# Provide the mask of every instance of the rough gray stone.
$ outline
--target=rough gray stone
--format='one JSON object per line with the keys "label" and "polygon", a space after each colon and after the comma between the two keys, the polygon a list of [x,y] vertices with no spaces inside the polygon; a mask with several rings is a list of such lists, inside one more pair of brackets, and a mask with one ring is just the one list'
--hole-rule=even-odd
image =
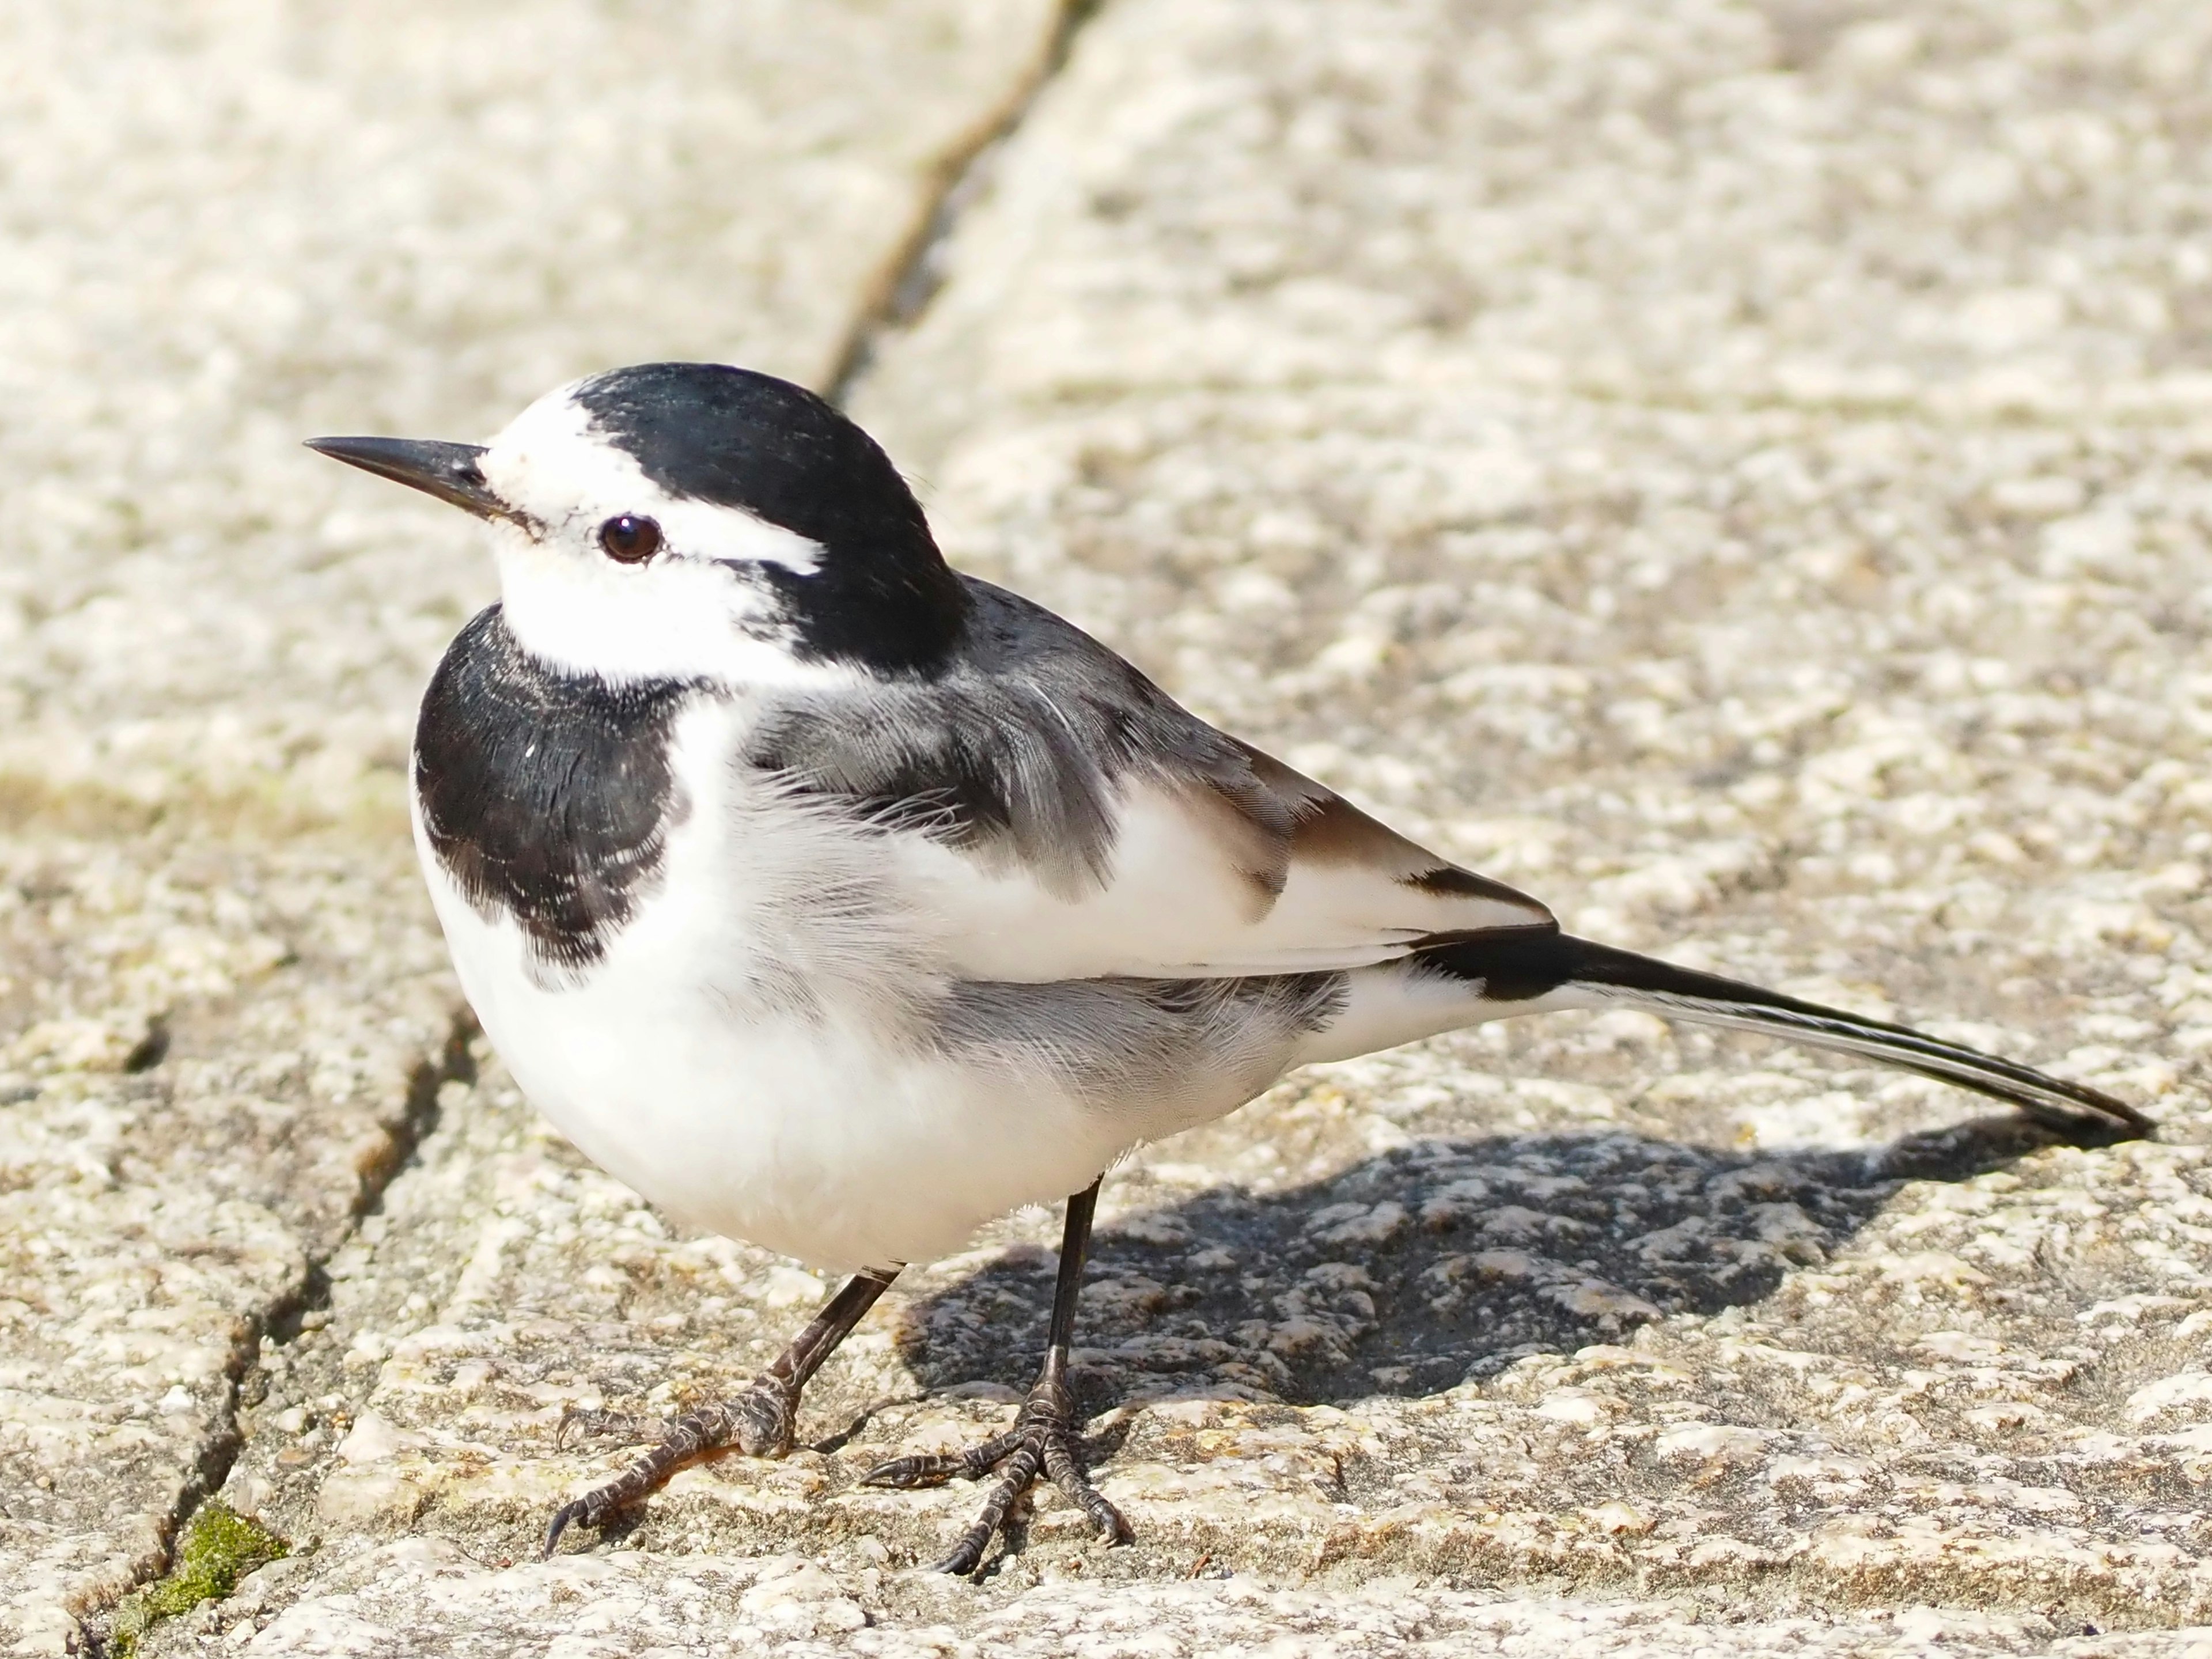
{"label": "rough gray stone", "polygon": [[267,1334],[285,1334],[314,1301],[318,1272],[430,1119],[457,1003],[408,855],[400,775],[415,694],[449,634],[492,590],[489,566],[460,516],[378,493],[297,447],[301,437],[336,428],[477,437],[552,383],[585,369],[658,356],[733,356],[806,379],[833,374],[936,198],[939,174],[990,129],[1039,68],[1057,13],[1048,0],[933,0],[900,6],[422,4],[346,11],[234,4],[16,9],[0,33],[0,476],[9,505],[0,550],[0,1650],[54,1651],[81,1637],[80,1620],[163,1565],[173,1522],[235,1449],[234,1396]]}
{"label": "rough gray stone", "polygon": [[[2073,1659],[2197,1659],[2205,1644],[2169,1633],[2081,1638],[2036,1617],[1910,1607],[1833,1620],[1720,1622],[1657,1604],[1507,1598],[1407,1582],[1376,1582],[1358,1589],[1270,1589],[1239,1582],[1161,1582],[1108,1587],[1057,1578],[992,1607],[871,1565],[834,1569],[804,1557],[775,1553],[745,1559],[624,1551],[486,1572],[453,1547],[420,1539],[385,1547],[362,1560],[340,1587],[270,1617],[250,1593],[226,1612],[237,1650],[250,1654],[504,1653],[550,1647],[605,1655],[713,1651],[799,1656],[856,1653],[888,1659],[1079,1654],[1107,1659],[1194,1659],[1213,1655],[1354,1654],[1387,1659],[1419,1656],[1629,1655],[1665,1659],[1750,1650],[1845,1659],[1923,1654],[2051,1654]],[[883,1620],[886,1605],[903,1601],[905,1616]]]}

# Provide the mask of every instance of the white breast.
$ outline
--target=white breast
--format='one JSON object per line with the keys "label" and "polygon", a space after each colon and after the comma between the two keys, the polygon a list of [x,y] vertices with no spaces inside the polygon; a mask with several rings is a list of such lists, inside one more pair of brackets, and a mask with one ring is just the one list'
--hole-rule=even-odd
{"label": "white breast", "polygon": [[416,847],[463,987],[492,1042],[531,1100],[593,1161],[682,1220],[832,1268],[934,1258],[958,1248],[981,1223],[1025,1202],[1051,1200],[1084,1187],[1146,1127],[1085,1106],[1045,1080],[955,1060],[925,1041],[917,1024],[945,981],[928,931],[890,895],[884,841],[766,792],[729,763],[748,714],[741,704],[702,700],[678,720],[671,762],[691,808],[671,833],[658,882],[598,963],[568,986],[540,984],[513,919],[477,911],[428,849],[416,811]]}

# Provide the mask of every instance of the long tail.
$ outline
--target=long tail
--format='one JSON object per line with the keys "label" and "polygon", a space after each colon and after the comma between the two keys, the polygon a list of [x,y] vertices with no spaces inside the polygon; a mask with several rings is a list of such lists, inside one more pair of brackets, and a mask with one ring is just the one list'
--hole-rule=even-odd
{"label": "long tail", "polygon": [[1934,1078],[2005,1102],[2069,1139],[2103,1142],[2150,1134],[2155,1126],[2136,1109],[2103,1092],[1899,1025],[1862,1017],[1547,929],[1504,930],[1425,945],[1416,951],[1416,961],[1457,978],[1480,981],[1485,1000],[1508,1003],[1547,1000],[1553,1006],[1575,1006],[1555,994],[1583,992],[1591,1002],[1614,1002],[1692,1022],[1753,1031],[1860,1056]]}

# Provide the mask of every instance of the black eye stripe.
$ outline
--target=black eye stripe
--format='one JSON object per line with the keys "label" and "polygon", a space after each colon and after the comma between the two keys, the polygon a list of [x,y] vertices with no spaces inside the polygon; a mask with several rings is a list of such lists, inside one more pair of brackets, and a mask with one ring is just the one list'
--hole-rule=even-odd
{"label": "black eye stripe", "polygon": [[662,532],[653,518],[623,514],[609,520],[601,526],[599,537],[600,545],[609,556],[623,563],[639,563],[650,557],[662,544]]}

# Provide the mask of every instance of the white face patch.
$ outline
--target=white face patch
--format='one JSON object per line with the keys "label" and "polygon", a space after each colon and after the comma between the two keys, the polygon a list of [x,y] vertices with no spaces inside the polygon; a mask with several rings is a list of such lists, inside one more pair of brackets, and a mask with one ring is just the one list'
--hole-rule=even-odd
{"label": "white face patch", "polygon": [[[501,525],[496,549],[505,615],[519,641],[541,660],[618,682],[657,678],[703,678],[742,683],[818,678],[780,639],[775,593],[757,572],[765,564],[805,576],[820,568],[821,544],[737,507],[672,495],[647,477],[634,458],[591,428],[589,416],[565,386],[531,404],[495,440],[478,462],[490,489],[531,521],[531,529]],[[603,524],[623,514],[652,518],[661,528],[662,550],[643,563],[628,566],[607,556],[598,539]]]}

